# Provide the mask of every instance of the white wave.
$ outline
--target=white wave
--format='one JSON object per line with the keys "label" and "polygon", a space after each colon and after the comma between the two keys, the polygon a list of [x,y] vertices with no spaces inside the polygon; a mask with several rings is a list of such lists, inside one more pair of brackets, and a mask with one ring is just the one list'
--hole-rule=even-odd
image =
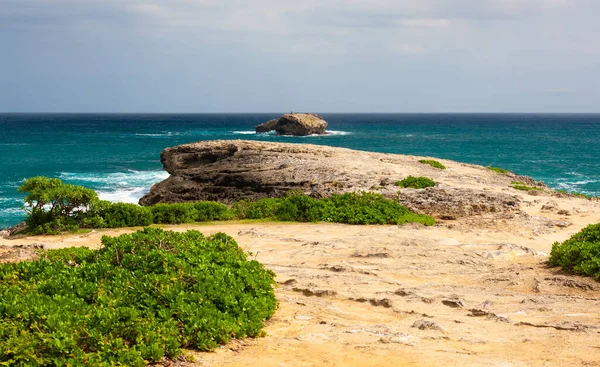
{"label": "white wave", "polygon": [[332,130],[328,130],[325,132],[329,135],[342,135],[340,136],[351,135],[352,133],[353,132],[342,131]]}
{"label": "white wave", "polygon": [[257,133],[254,131],[232,131],[233,134],[249,135],[253,135]]}
{"label": "white wave", "polygon": [[98,195],[101,200],[106,200],[112,202],[134,203],[137,204],[140,198],[147,193],[148,193],[149,189],[148,187],[134,187],[136,188],[131,188],[112,191],[97,191]]}
{"label": "white wave", "polygon": [[20,214],[25,215],[25,211],[23,210],[21,206],[17,207],[4,208],[0,210],[0,217],[10,217],[15,215],[16,214]]}
{"label": "white wave", "polygon": [[137,203],[142,196],[147,193],[152,185],[169,177],[169,174],[165,171],[144,171],[128,170],[123,172],[103,173],[80,173],[62,172],[59,177],[67,182],[71,182],[95,189],[102,200],[107,200],[113,202],[118,202]]}
{"label": "white wave", "polygon": [[170,175],[165,171],[145,171],[127,170],[127,171],[108,173],[80,173],[62,172],[58,177],[66,181],[76,181],[84,183],[98,184],[95,186],[99,186],[109,188],[130,188],[144,186],[149,186],[159,181],[166,179]]}
{"label": "white wave", "polygon": [[166,132],[162,132],[160,133],[138,133],[134,134],[137,136],[156,137],[175,136],[180,135],[180,133]]}

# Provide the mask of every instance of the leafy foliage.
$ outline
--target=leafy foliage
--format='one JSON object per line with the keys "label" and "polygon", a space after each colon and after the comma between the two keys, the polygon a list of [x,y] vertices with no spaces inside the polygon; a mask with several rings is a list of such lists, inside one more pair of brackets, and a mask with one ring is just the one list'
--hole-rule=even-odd
{"label": "leafy foliage", "polygon": [[490,166],[486,167],[486,168],[499,174],[505,174],[510,172],[511,171],[502,168]]}
{"label": "leafy foliage", "polygon": [[232,238],[220,233],[207,238],[197,231],[178,233],[147,228],[134,234],[102,238],[103,247],[100,251],[80,248],[47,251],[38,261],[4,264],[0,265],[0,364],[14,366],[144,366],[149,362],[159,361],[163,356],[175,359],[181,352],[181,348],[192,347],[201,350],[211,350],[233,338],[262,336],[263,320],[272,316],[277,306],[273,291],[274,274],[255,261],[250,261]]}
{"label": "leafy foliage", "polygon": [[[75,231],[81,228],[110,228],[144,226],[154,224],[175,224],[238,219],[256,219],[286,221],[315,222],[323,221],[356,224],[396,224],[410,222],[417,222],[429,225],[436,224],[430,217],[413,213],[396,202],[384,198],[380,194],[368,193],[350,193],[339,195],[334,195],[330,198],[315,199],[300,192],[290,192],[287,196],[280,198],[268,198],[254,202],[243,200],[234,203],[231,208],[216,202],[207,202],[158,204],[152,207],[142,207],[134,204],[112,203],[95,199],[87,205],[88,209],[79,211],[73,216],[58,216],[42,209],[31,211],[27,222],[36,224],[28,229],[35,234],[56,234],[65,231]],[[423,179],[436,183],[426,178],[417,178],[418,183]]]}
{"label": "leafy foliage", "polygon": [[421,189],[434,186],[437,184],[432,179],[425,177],[419,177],[409,176],[402,180],[397,182],[396,185],[405,188],[412,188]]}
{"label": "leafy foliage", "polygon": [[156,204],[150,208],[154,216],[154,223],[175,224],[227,220],[232,218],[231,212],[227,206],[220,203],[203,201],[205,202],[186,203]]}
{"label": "leafy foliage", "polygon": [[541,188],[529,186],[521,182],[515,181],[512,182],[512,187],[515,189],[523,191],[542,191],[542,189]]}
{"label": "leafy foliage", "polygon": [[427,164],[435,168],[445,170],[446,168],[443,164],[438,161],[434,160],[419,160],[419,162],[423,164]]}
{"label": "leafy foliage", "polygon": [[334,194],[330,198],[316,199],[298,192],[291,192],[286,197],[275,199],[271,198],[259,200],[255,202],[243,201],[237,203],[232,207],[236,217],[243,219],[270,219],[282,221],[317,222],[329,222],[366,225],[371,224],[399,224],[411,222],[421,223],[425,225],[435,225],[435,220],[429,216],[413,213],[407,208],[394,201],[384,198],[381,194],[369,193],[356,193]]}
{"label": "leafy foliage", "polygon": [[554,266],[559,266],[568,271],[594,277],[600,281],[600,224],[594,225],[590,225],[581,231],[562,243],[557,242],[553,244],[550,256],[549,263]]}
{"label": "leafy foliage", "polygon": [[87,210],[92,203],[98,199],[97,195],[95,191],[84,187],[63,183],[60,179],[39,176],[25,179],[23,184],[19,186],[18,191],[26,193],[25,200],[26,206],[24,208],[28,214],[26,222],[31,231],[35,233],[51,233],[77,229],[76,222],[76,217]]}

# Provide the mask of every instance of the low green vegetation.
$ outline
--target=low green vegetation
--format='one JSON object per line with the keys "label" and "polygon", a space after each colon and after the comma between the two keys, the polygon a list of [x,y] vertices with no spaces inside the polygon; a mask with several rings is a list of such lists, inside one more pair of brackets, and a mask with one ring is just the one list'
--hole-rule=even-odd
{"label": "low green vegetation", "polygon": [[[405,207],[392,200],[385,199],[382,195],[373,193],[356,193],[336,194],[329,198],[315,199],[302,193],[291,192],[285,197],[264,199],[253,202],[244,200],[234,203],[231,207],[215,202],[159,204],[151,207],[144,207],[133,204],[115,203],[98,200],[96,193],[92,190],[65,184],[61,180],[42,177],[35,177],[26,180],[19,190],[26,193],[27,232],[34,234],[56,234],[68,231],[76,231],[83,228],[111,228],[145,226],[153,224],[175,224],[214,221],[250,219],[309,222],[332,222],[354,224],[397,224],[416,222],[431,226],[436,222],[430,217],[413,213]],[[56,187],[60,187],[60,195],[53,193]],[[80,199],[82,192],[87,194],[84,199]],[[69,192],[72,188],[74,196]],[[50,190],[51,196],[45,190]]]}
{"label": "low green vegetation", "polygon": [[487,166],[486,168],[499,174],[505,174],[510,172],[511,171],[502,168],[490,166]]}
{"label": "low green vegetation", "polygon": [[600,280],[600,224],[596,224],[589,226],[562,243],[557,242],[553,244],[550,256],[549,263],[554,266],[560,266],[566,271],[594,277],[595,279]]}
{"label": "low green vegetation", "polygon": [[427,164],[435,168],[445,170],[446,168],[443,164],[438,161],[434,160],[419,160],[419,162],[423,164]]}
{"label": "low green vegetation", "polygon": [[555,190],[558,192],[568,195],[581,198],[588,199],[590,200],[599,198],[599,197],[582,193],[576,192],[575,191],[569,192],[565,190]]}
{"label": "low green vegetation", "polygon": [[38,261],[0,264],[0,366],[144,366],[165,357],[173,359],[180,355],[182,348],[194,348],[204,351],[211,350],[233,338],[256,337],[263,335],[263,321],[271,317],[278,306],[273,292],[274,274],[255,261],[250,261],[233,239],[221,233],[206,238],[198,231],[179,233],[147,228],[134,234],[102,238],[103,249],[72,248],[46,251]]}
{"label": "low green vegetation", "polygon": [[512,183],[512,187],[515,189],[523,191],[543,191],[543,189],[536,187],[529,186],[524,183],[517,181],[513,181]]}
{"label": "low green vegetation", "polygon": [[419,177],[409,176],[402,180],[397,182],[396,185],[405,188],[412,188],[421,189],[435,186],[437,184],[432,179],[425,177]]}

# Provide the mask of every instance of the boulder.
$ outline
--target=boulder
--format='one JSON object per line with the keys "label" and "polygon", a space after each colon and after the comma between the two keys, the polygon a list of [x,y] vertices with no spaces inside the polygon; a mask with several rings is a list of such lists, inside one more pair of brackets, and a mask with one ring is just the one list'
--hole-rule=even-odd
{"label": "boulder", "polygon": [[290,113],[256,126],[256,133],[266,133],[271,131],[275,131],[280,135],[288,135],[303,136],[315,134],[326,134],[326,130],[328,123],[320,116],[315,114],[297,113]]}

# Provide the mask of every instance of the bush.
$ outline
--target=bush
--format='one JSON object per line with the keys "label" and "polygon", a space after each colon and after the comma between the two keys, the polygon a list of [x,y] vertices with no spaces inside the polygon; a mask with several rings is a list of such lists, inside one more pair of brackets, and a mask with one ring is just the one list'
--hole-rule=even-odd
{"label": "bush", "polygon": [[241,200],[233,204],[232,208],[233,216],[238,219],[258,219],[275,218],[281,204],[282,200],[281,198],[265,198],[253,202],[248,200]]}
{"label": "bush", "polygon": [[274,274],[255,261],[250,261],[232,238],[220,233],[207,238],[197,231],[178,233],[148,228],[133,234],[116,237],[102,237],[102,250],[68,249],[47,251],[39,261],[0,264],[0,364],[14,366],[144,366],[165,357],[176,358],[184,347],[210,351],[233,338],[262,336],[263,320],[272,317],[277,305],[273,290]]}
{"label": "bush", "polygon": [[515,181],[512,182],[512,187],[515,189],[523,191],[542,191],[542,189],[541,188],[529,186],[521,182]]}
{"label": "bush", "polygon": [[112,228],[128,227],[143,226],[147,226],[153,224],[153,214],[150,208],[128,203],[109,203],[101,212],[100,217],[104,223],[103,227]]}
{"label": "bush", "polygon": [[436,185],[435,181],[432,180],[426,177],[419,177],[409,176],[402,180],[397,182],[396,185],[405,188],[412,188],[421,189],[429,187],[432,187]]}
{"label": "bush", "polygon": [[549,263],[553,266],[560,266],[566,271],[592,276],[600,281],[600,224],[596,224],[589,226],[562,243],[557,242],[553,244],[550,256]]}
{"label": "bush", "polygon": [[24,200],[26,205],[24,208],[27,213],[26,223],[29,231],[37,234],[44,233],[53,233],[68,230],[77,230],[77,218],[87,211],[92,203],[98,200],[96,191],[79,186],[62,183],[61,179],[38,176],[25,179],[22,185],[18,187],[18,191],[26,193]]}
{"label": "bush", "polygon": [[193,203],[163,203],[161,204],[157,204],[151,207],[150,208],[154,217],[154,222],[164,224],[174,224],[191,223],[195,222],[198,215],[197,211]]}
{"label": "bush", "polygon": [[196,211],[196,216],[195,221],[200,222],[229,220],[233,218],[233,214],[229,208],[224,204],[216,202],[202,201],[204,202],[197,202],[193,204]]}
{"label": "bush", "polygon": [[510,172],[511,171],[502,168],[490,166],[486,167],[486,168],[499,174],[505,174]]}
{"label": "bush", "polygon": [[419,162],[423,164],[427,164],[435,168],[439,168],[440,169],[445,170],[446,168],[443,164],[438,161],[434,160],[419,160]]}
{"label": "bush", "polygon": [[[56,215],[33,202],[28,219],[28,229],[35,234],[56,234],[66,231],[76,231],[80,228],[111,228],[145,226],[155,223],[166,224],[176,224],[235,219],[255,219],[308,222],[334,222],[354,224],[394,224],[410,222],[417,222],[429,225],[436,223],[432,218],[412,213],[406,208],[393,201],[385,199],[379,194],[370,193],[334,195],[330,198],[316,199],[299,192],[291,192],[283,198],[267,198],[253,202],[245,200],[234,203],[231,209],[223,204],[215,202],[207,202],[160,204],[150,207],[142,207],[134,204],[116,203],[94,199],[86,204],[87,210],[70,211],[70,215]],[[59,186],[72,187],[72,185],[65,186],[58,179],[34,178],[38,188],[52,190]],[[436,185],[433,181],[425,177],[416,178],[411,176],[401,182],[414,181],[409,187],[426,187]],[[46,194],[40,192],[35,192],[41,197]]]}
{"label": "bush", "polygon": [[255,202],[241,201],[234,204],[233,211],[238,219],[268,219],[282,221],[313,222],[329,222],[366,225],[371,224],[401,224],[411,222],[421,223],[425,225],[435,225],[435,220],[429,216],[412,213],[409,209],[391,200],[385,199],[382,195],[373,193],[355,193],[335,194],[328,198],[316,199],[299,192],[291,192],[285,197],[277,199],[272,198],[259,200]]}

